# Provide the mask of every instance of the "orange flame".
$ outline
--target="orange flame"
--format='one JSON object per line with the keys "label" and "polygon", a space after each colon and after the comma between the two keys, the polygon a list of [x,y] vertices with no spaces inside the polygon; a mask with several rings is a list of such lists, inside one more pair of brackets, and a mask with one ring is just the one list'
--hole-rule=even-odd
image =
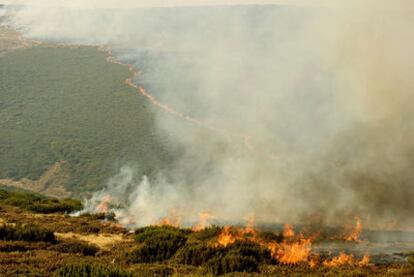
{"label": "orange flame", "polygon": [[360,259],[362,260],[358,262],[358,266],[365,266],[369,265],[370,261],[370,256],[368,255],[364,255],[362,259]]}
{"label": "orange flame", "polygon": [[206,212],[201,212],[199,215],[199,223],[198,223],[192,227],[192,230],[196,232],[200,231],[211,225],[210,223],[209,225],[209,220],[213,218],[213,217],[210,213]]}
{"label": "orange flame", "polygon": [[296,264],[304,262],[308,262],[311,253],[312,247],[312,243],[310,239],[300,239],[299,241],[291,242],[283,241],[278,247],[277,252],[273,254],[282,264]]}
{"label": "orange flame", "polygon": [[370,256],[366,255],[359,261],[356,260],[352,254],[349,255],[343,252],[342,252],[338,255],[340,256],[335,257],[330,260],[323,261],[323,265],[329,267],[336,267],[348,265],[349,266],[366,266],[368,265],[370,261]]}
{"label": "orange flame", "polygon": [[170,209],[167,217],[162,218],[158,224],[156,225],[165,226],[170,226],[178,228],[181,226],[181,218],[178,214],[175,209]]}
{"label": "orange flame", "polygon": [[256,232],[254,228],[255,224],[255,217],[254,215],[250,215],[247,219],[247,224],[245,228],[241,230],[241,235],[250,235],[255,236],[256,234]]}
{"label": "orange flame", "polygon": [[295,231],[294,233],[293,226],[290,224],[286,224],[284,227],[283,233],[283,237],[286,238],[290,238],[295,236]]}
{"label": "orange flame", "polygon": [[356,224],[354,228],[351,231],[345,238],[346,241],[353,241],[357,242],[360,241],[359,237],[362,231],[362,225],[361,221],[359,217],[356,217]]}
{"label": "orange flame", "polygon": [[229,226],[225,226],[219,236],[217,240],[218,244],[222,246],[226,246],[234,243],[234,242],[240,237],[236,235],[238,234],[234,234],[235,231],[233,227]]}
{"label": "orange flame", "polygon": [[103,196],[100,203],[96,206],[95,211],[97,213],[105,213],[109,212],[110,206],[111,200],[112,202],[112,197],[110,195],[106,195],[104,196]]}

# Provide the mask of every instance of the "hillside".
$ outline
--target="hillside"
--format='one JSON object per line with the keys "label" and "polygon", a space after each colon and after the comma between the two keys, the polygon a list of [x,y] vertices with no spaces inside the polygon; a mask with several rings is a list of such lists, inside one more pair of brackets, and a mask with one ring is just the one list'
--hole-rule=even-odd
{"label": "hillside", "polygon": [[[410,258],[410,264],[367,265],[363,266],[346,262],[341,266],[325,266],[320,264],[312,268],[305,263],[293,265],[283,265],[282,260],[276,259],[263,244],[273,242],[278,242],[286,236],[277,232],[246,230],[238,240],[224,243],[222,239],[243,229],[212,226],[194,229],[181,229],[170,226],[152,226],[129,231],[119,226],[111,214],[86,214],[76,217],[68,216],[67,213],[81,208],[78,201],[69,199],[59,200],[23,191],[0,188],[0,276],[181,276],[212,276],[233,273],[227,276],[412,276],[414,259]],[[251,239],[256,238],[261,244]]]}
{"label": "hillside", "polygon": [[77,195],[96,190],[124,164],[133,163],[137,166],[142,174],[151,174],[154,169],[163,168],[171,158],[165,149],[166,141],[160,141],[154,126],[154,111],[141,96],[122,82],[131,75],[127,68],[106,62],[106,54],[92,47],[63,47],[19,45],[19,39],[16,34],[4,32],[0,39],[0,46],[5,54],[0,57],[0,137],[0,184],[22,187],[54,196],[68,196],[64,191],[73,192]]}

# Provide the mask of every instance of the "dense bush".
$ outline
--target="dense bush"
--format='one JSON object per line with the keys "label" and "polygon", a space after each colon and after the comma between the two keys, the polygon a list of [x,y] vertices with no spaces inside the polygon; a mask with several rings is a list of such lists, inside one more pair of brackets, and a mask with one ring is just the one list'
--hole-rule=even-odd
{"label": "dense bush", "polygon": [[149,263],[163,261],[172,257],[177,251],[179,249],[185,245],[187,239],[183,230],[168,226],[152,226],[136,230],[135,240],[142,244],[135,249],[128,255],[129,261],[137,263]]}
{"label": "dense bush", "polygon": [[254,242],[248,241],[236,241],[235,243],[228,246],[227,249],[229,255],[238,255],[248,257],[254,257],[258,263],[272,263],[272,259],[270,250],[267,249],[262,247],[258,244]]}
{"label": "dense bush", "polygon": [[104,266],[99,264],[92,264],[82,263],[80,264],[73,264],[64,266],[55,271],[54,276],[57,277],[132,277],[131,273],[121,270],[117,268]]}
{"label": "dense bush", "polygon": [[268,250],[263,248],[256,243],[248,241],[237,241],[224,249],[224,251],[218,251],[214,257],[206,262],[205,267],[206,271],[214,275],[219,275],[234,272],[259,272],[259,264],[267,264],[272,263],[271,254]]}
{"label": "dense bush", "polygon": [[206,240],[210,239],[215,238],[221,233],[222,229],[222,227],[221,227],[213,225],[209,227],[207,227],[205,228],[192,234],[193,237],[199,240]]}
{"label": "dense bush", "polygon": [[13,225],[7,224],[2,224],[0,227],[0,240],[17,241],[26,241],[35,242],[40,241],[53,243],[57,241],[56,240],[53,232],[49,230],[41,228],[35,225],[29,224],[22,225],[22,224]]}
{"label": "dense bush", "polygon": [[257,261],[254,257],[237,255],[233,254],[228,254],[224,256],[218,256],[210,260],[206,265],[206,271],[214,275],[220,275],[233,272],[259,272],[259,265]]}
{"label": "dense bush", "polygon": [[273,263],[270,251],[253,242],[244,240],[242,241],[238,241],[226,247],[216,247],[203,243],[188,244],[178,250],[173,259],[173,262],[180,264],[196,266],[203,266],[206,271],[212,274],[217,275],[234,272],[258,272],[260,264],[269,264]]}
{"label": "dense bush", "polygon": [[43,242],[35,243],[19,241],[3,241],[1,242],[0,243],[0,252],[24,252],[34,250],[46,249],[51,244]]}
{"label": "dense bush", "polygon": [[34,193],[24,192],[17,192],[7,191],[0,188],[0,201],[6,204],[22,208],[31,211],[41,213],[70,213],[82,209],[82,205],[80,201],[72,199],[59,199],[51,198],[40,195]]}
{"label": "dense bush", "polygon": [[174,257],[174,262],[187,265],[200,266],[206,264],[209,260],[218,255],[224,253],[224,248],[219,248],[210,246],[203,244],[189,244],[178,250]]}
{"label": "dense bush", "polygon": [[171,267],[167,265],[161,264],[140,264],[131,268],[131,272],[132,272],[134,276],[141,276],[162,277],[166,277],[170,276],[174,274],[174,269]]}
{"label": "dense bush", "polygon": [[275,241],[279,243],[283,241],[283,234],[271,232],[269,231],[261,231],[263,232],[258,232],[258,239],[265,241]]}
{"label": "dense bush", "polygon": [[98,220],[102,220],[115,221],[116,217],[115,213],[113,212],[108,212],[106,213],[93,213],[95,214],[85,213],[81,215],[84,217],[86,217]]}
{"label": "dense bush", "polygon": [[94,256],[99,250],[100,249],[90,244],[78,241],[73,241],[71,242],[65,242],[57,244],[49,248],[51,250],[63,253],[81,254],[87,256]]}

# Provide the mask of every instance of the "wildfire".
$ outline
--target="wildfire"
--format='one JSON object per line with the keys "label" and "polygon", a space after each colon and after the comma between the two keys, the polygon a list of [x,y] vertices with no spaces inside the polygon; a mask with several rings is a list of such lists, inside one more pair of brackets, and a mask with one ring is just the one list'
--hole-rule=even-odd
{"label": "wildfire", "polygon": [[284,226],[283,237],[286,238],[290,238],[295,236],[295,231],[294,233],[293,226],[291,224],[287,224]]}
{"label": "wildfire", "polygon": [[106,196],[102,197],[101,202],[96,206],[95,211],[97,213],[105,213],[109,212],[110,206],[111,200],[112,202],[112,197],[109,195],[104,195]]}
{"label": "wildfire", "polygon": [[213,217],[210,213],[206,212],[201,212],[199,215],[199,223],[198,223],[192,227],[192,230],[196,232],[200,231],[209,226],[210,226],[209,221],[209,220],[213,218]]}
{"label": "wildfire", "polygon": [[181,226],[181,216],[179,216],[175,209],[170,209],[168,215],[160,220],[157,225],[162,226],[170,226],[178,228]]}
{"label": "wildfire", "polygon": [[356,224],[354,228],[351,231],[345,238],[346,241],[356,241],[356,242],[360,241],[359,237],[362,231],[362,225],[361,221],[359,217],[356,217]]}
{"label": "wildfire", "polygon": [[236,230],[231,226],[225,226],[219,236],[217,240],[218,244],[222,246],[226,246],[234,243],[240,236],[236,233],[234,232],[238,230]]}
{"label": "wildfire", "polygon": [[366,255],[359,261],[355,259],[355,257],[351,254],[349,255],[343,252],[341,252],[338,256],[331,259],[323,262],[323,265],[329,267],[335,267],[348,265],[351,266],[364,266],[368,265],[370,261],[370,256]]}
{"label": "wildfire", "polygon": [[311,252],[312,248],[312,244],[311,239],[300,239],[300,241],[290,242],[285,241],[278,245],[277,251],[273,255],[279,261],[283,264],[298,264],[304,262],[308,262]]}
{"label": "wildfire", "polygon": [[255,217],[254,215],[250,215],[247,219],[247,224],[245,228],[241,230],[242,235],[248,235],[255,236],[256,234],[256,232],[254,228],[255,224]]}

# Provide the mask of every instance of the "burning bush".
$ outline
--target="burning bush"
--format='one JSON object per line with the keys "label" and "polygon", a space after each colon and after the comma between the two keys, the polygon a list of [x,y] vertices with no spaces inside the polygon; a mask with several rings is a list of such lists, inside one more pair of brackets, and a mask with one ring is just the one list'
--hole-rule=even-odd
{"label": "burning bush", "polygon": [[207,227],[199,231],[194,232],[192,235],[195,238],[199,240],[207,240],[215,238],[221,233],[222,229],[222,228],[218,226],[213,225],[209,227]]}
{"label": "burning bush", "polygon": [[135,240],[142,244],[131,252],[128,256],[131,262],[140,263],[147,263],[163,261],[170,258],[182,247],[186,244],[186,240],[185,231],[169,226],[153,226],[149,227],[136,230],[136,235]]}
{"label": "burning bush", "polygon": [[49,250],[51,250],[63,253],[80,254],[87,256],[93,256],[97,253],[99,249],[96,247],[90,244],[82,242],[76,241],[72,241],[70,242],[66,242],[60,243],[49,248]]}
{"label": "burning bush", "polygon": [[29,224],[22,225],[22,224],[13,225],[9,224],[2,224],[0,227],[0,240],[18,241],[22,241],[37,242],[37,241],[50,242],[54,243],[56,240],[53,232],[49,230],[41,228],[35,225]]}
{"label": "burning bush", "polygon": [[131,273],[121,270],[117,268],[104,266],[99,264],[94,264],[82,263],[80,264],[74,264],[66,265],[62,267],[55,271],[54,276],[57,277],[81,277],[100,276],[123,277],[132,277]]}
{"label": "burning bush", "polygon": [[284,239],[283,234],[278,234],[273,232],[267,231],[257,232],[257,238],[262,241],[267,242],[274,242],[281,243],[283,240]]}

